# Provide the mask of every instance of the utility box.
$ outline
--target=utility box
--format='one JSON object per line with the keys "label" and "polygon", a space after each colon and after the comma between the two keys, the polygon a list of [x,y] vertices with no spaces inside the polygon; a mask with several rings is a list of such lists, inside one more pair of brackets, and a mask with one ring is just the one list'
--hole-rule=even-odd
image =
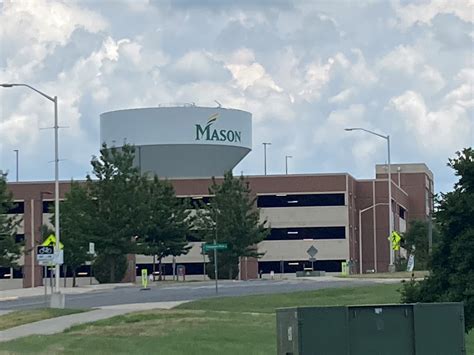
{"label": "utility box", "polygon": [[464,332],[464,311],[462,303],[417,303],[413,304],[325,307],[304,307],[277,309],[277,355],[413,355],[466,355]]}

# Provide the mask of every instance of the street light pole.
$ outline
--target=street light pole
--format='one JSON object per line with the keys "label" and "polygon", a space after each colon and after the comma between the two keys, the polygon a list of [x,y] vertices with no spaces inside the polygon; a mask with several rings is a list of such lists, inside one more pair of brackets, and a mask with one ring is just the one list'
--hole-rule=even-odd
{"label": "street light pole", "polygon": [[386,137],[387,141],[388,161],[388,184],[389,202],[388,200],[389,206],[389,227],[390,249],[390,257],[389,272],[395,272],[394,261],[394,253],[391,236],[394,229],[393,225],[392,198],[392,189],[391,160],[390,141],[390,137],[388,134]]}
{"label": "street light pole", "polygon": [[[19,182],[19,151],[20,150],[16,149],[14,151],[16,155],[16,182]],[[10,279],[13,279],[13,267],[10,267]]]}
{"label": "street light pole", "polygon": [[[362,263],[363,259],[362,255],[363,251],[362,242],[362,213],[366,212],[367,211],[380,205],[387,205],[387,203],[375,203],[377,204],[368,207],[359,211],[359,226],[358,224],[359,230],[359,270],[360,274],[363,274],[363,267]],[[375,243],[374,245],[374,269],[376,272],[377,268],[376,247]],[[375,219],[374,218],[374,223],[376,223]],[[374,234],[374,240],[376,239]]]}
{"label": "street light pole", "polygon": [[388,179],[387,177],[388,185],[388,195],[389,195],[388,199],[389,219],[389,233],[390,257],[389,272],[395,272],[394,263],[394,252],[392,244],[391,238],[390,238],[394,228],[393,225],[392,202],[392,196],[391,179],[392,181],[391,172],[391,160],[390,139],[390,135],[384,135],[362,128],[346,128],[345,131],[363,131],[377,136],[386,140],[387,142],[388,164]]}
{"label": "street light pole", "polygon": [[[217,248],[214,248],[214,259],[215,287],[215,292],[217,296],[218,294],[218,275],[217,252]],[[217,227],[218,229],[217,223],[218,215],[217,210],[216,208],[215,215],[215,228],[214,245],[218,244],[217,243]]]}
{"label": "street light pole", "polygon": [[[44,292],[45,304],[47,304],[47,266],[43,266],[43,276]],[[49,191],[41,191],[40,193],[40,197],[41,209],[43,212],[44,196],[46,194],[52,195],[50,194],[53,194]],[[43,238],[45,237],[43,233],[43,228],[41,228],[41,238]]]}
{"label": "street light pole", "polygon": [[[59,254],[60,250],[60,243],[59,206],[59,155],[58,132],[59,127],[58,124],[58,110],[57,105],[58,101],[57,96],[52,97],[31,86],[27,84],[9,84],[5,83],[0,85],[0,87],[8,88],[20,86],[22,87],[26,87],[36,92],[54,103],[54,126],[55,152],[55,157],[54,161],[55,165],[55,234],[56,238],[55,249],[55,253]],[[56,263],[55,272],[56,276],[55,277],[55,289],[56,293],[60,294],[60,267],[58,263]]]}
{"label": "street light pole", "polygon": [[[59,202],[59,158],[58,129],[59,131],[58,121],[57,96],[54,96],[53,103],[54,101],[54,114],[55,118],[54,123],[55,149],[55,235],[56,237],[55,252],[58,256],[60,252],[60,240],[59,215],[60,211]],[[56,263],[55,270],[55,279],[56,293],[60,293],[60,267],[59,263]]]}
{"label": "street light pole", "polygon": [[16,182],[19,182],[19,151],[20,150],[16,149],[14,151],[16,155]]}
{"label": "street light pole", "polygon": [[267,175],[266,152],[267,145],[271,145],[271,143],[269,142],[264,142],[262,143],[264,147],[264,175]]}
{"label": "street light pole", "polygon": [[292,156],[286,155],[285,158],[285,172],[287,176],[288,174],[288,158],[292,158]]}

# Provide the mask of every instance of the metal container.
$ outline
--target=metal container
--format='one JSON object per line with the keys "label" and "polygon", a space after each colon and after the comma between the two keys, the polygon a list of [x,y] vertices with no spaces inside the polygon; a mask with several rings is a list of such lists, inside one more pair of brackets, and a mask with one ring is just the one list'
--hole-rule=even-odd
{"label": "metal container", "polygon": [[419,303],[409,304],[332,307],[304,307],[277,309],[277,347],[279,355],[387,355],[450,355],[465,354],[464,323],[463,303]]}

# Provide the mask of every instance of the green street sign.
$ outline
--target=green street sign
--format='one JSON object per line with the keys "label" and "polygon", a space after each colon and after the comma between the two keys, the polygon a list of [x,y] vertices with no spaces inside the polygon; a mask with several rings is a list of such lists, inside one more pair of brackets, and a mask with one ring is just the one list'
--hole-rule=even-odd
{"label": "green street sign", "polygon": [[226,243],[208,244],[207,243],[203,245],[203,248],[204,252],[211,250],[224,250],[228,248],[227,244]]}

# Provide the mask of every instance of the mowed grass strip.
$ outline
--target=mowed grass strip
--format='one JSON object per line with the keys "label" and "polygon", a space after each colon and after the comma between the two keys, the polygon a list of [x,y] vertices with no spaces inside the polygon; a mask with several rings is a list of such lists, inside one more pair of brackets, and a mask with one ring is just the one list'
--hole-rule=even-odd
{"label": "mowed grass strip", "polygon": [[178,309],[223,310],[238,312],[247,312],[274,313],[276,308],[302,306],[325,306],[361,304],[396,303],[400,303],[400,294],[396,291],[401,288],[401,284],[384,284],[373,286],[365,286],[324,289],[320,290],[290,293],[263,295],[205,299],[183,304],[177,307]]}
{"label": "mowed grass strip", "polygon": [[[233,355],[276,354],[276,320],[274,312],[276,308],[294,306],[399,303],[399,296],[397,289],[401,286],[392,284],[363,287],[342,288],[281,294],[206,299],[185,304],[176,309],[166,311],[154,310],[120,316],[97,322],[73,327],[59,335],[29,337],[6,343],[0,343],[0,354],[85,354],[190,354],[202,355],[216,354]],[[467,338],[468,349],[467,354],[474,354],[474,331]]]}
{"label": "mowed grass strip", "polygon": [[[383,273],[375,273],[357,274],[344,276],[340,275],[339,278],[345,278],[368,279],[409,279],[412,277],[412,272],[407,272],[401,271],[403,272]],[[423,278],[429,275],[429,271],[414,271],[413,276],[416,278]]]}
{"label": "mowed grass strip", "polygon": [[18,311],[14,311],[1,316],[0,317],[0,331],[21,325],[38,321],[57,317],[71,314],[80,313],[87,310],[75,309],[55,309],[45,308],[43,309],[24,310]]}
{"label": "mowed grass strip", "polygon": [[163,311],[153,310],[146,312],[135,313],[72,328],[62,334],[53,336],[41,336],[29,337],[6,343],[0,343],[0,353],[39,354],[169,354],[203,354],[275,354],[275,335],[274,314],[255,314],[232,312],[181,310]]}

